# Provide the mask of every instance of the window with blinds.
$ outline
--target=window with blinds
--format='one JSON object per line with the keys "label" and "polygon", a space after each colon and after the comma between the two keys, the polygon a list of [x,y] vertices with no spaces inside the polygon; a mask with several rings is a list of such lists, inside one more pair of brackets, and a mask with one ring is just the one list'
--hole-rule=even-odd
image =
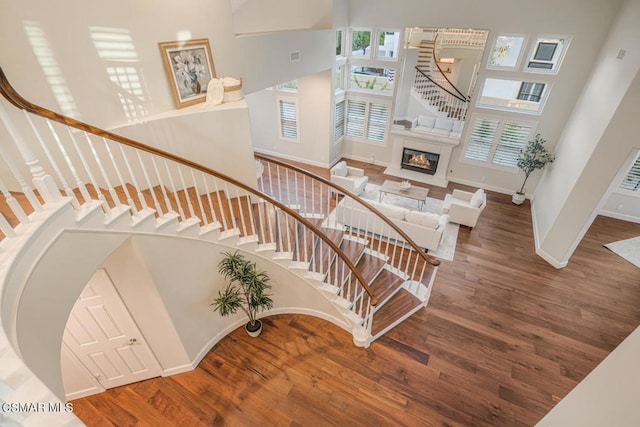
{"label": "window with blinds", "polygon": [[297,108],[296,102],[292,100],[279,100],[280,128],[281,137],[290,140],[298,140]]}
{"label": "window with blinds", "polygon": [[[346,124],[346,136],[351,138],[364,139],[375,142],[384,142],[386,132],[389,113],[389,105],[380,103],[347,99]],[[336,118],[336,127],[338,123]]]}
{"label": "window with blinds", "polygon": [[345,118],[345,101],[343,100],[336,103],[335,108],[335,128],[334,141],[338,141],[344,136]]}
{"label": "window with blinds", "polygon": [[369,105],[367,131],[367,139],[370,140],[380,142],[384,142],[385,135],[388,116],[388,105],[371,103]]}
{"label": "window with blinds", "polygon": [[517,161],[521,150],[534,133],[535,123],[531,122],[503,121],[494,118],[486,117],[474,117],[472,121],[472,127],[466,147],[464,157],[469,160],[485,163],[490,163],[497,166],[506,167],[516,167]]}
{"label": "window with blinds", "polygon": [[500,166],[515,167],[521,150],[529,139],[533,131],[533,127],[529,125],[511,123],[507,123],[502,130],[497,145],[493,158],[492,163]]}
{"label": "window with blinds", "polygon": [[347,112],[346,137],[363,138],[364,134],[365,121],[366,103],[365,101],[349,100],[347,102]]}
{"label": "window with blinds", "polygon": [[620,188],[632,191],[640,191],[640,157],[638,157],[628,173],[621,183]]}

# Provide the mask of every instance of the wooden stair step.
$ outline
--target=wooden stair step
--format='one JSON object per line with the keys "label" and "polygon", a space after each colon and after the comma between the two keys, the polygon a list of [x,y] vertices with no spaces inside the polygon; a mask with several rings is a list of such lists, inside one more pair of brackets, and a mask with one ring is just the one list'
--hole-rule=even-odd
{"label": "wooden stair step", "polygon": [[374,338],[381,332],[399,320],[403,319],[406,315],[422,305],[422,301],[405,289],[401,289],[395,294],[374,313],[371,333]]}
{"label": "wooden stair step", "polygon": [[[317,243],[316,243],[314,255],[310,269],[315,272],[326,273],[329,269],[334,257],[334,251],[329,245],[320,238],[316,238]],[[344,236],[344,231],[323,227],[320,229],[336,246],[340,247]]]}
{"label": "wooden stair step", "polygon": [[381,305],[385,303],[389,298],[395,294],[398,289],[402,286],[405,281],[404,279],[384,268],[369,286],[378,299],[378,304]]}

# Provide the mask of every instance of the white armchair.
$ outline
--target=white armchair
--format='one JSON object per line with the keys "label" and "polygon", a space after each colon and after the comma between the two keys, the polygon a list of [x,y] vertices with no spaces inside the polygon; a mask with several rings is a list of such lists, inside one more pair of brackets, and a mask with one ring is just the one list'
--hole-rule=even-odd
{"label": "white armchair", "polygon": [[475,193],[459,190],[454,190],[451,194],[447,194],[444,200],[442,214],[449,214],[449,221],[473,228],[476,225],[480,215],[486,206],[486,195],[483,189],[478,189]]}
{"label": "white armchair", "polygon": [[369,178],[364,175],[364,170],[359,168],[348,166],[345,161],[341,161],[334,166],[330,171],[330,181],[335,184],[342,187],[356,195],[358,195],[364,191]]}

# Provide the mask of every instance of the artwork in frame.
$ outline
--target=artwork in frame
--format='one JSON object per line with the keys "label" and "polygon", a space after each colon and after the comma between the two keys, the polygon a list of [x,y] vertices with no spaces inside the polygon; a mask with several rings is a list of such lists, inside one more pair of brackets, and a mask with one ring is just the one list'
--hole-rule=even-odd
{"label": "artwork in frame", "polygon": [[159,43],[164,65],[170,84],[177,108],[180,108],[206,101],[206,92],[209,81],[216,76],[208,39],[195,39],[194,40],[165,42]]}

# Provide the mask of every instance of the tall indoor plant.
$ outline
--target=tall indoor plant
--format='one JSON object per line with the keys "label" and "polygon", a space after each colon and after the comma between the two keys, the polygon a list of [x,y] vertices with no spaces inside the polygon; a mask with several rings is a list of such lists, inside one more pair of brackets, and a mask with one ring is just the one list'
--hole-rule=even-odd
{"label": "tall indoor plant", "polygon": [[513,195],[512,200],[513,203],[519,205],[523,203],[525,199],[525,186],[528,179],[535,170],[543,169],[547,164],[552,163],[556,157],[549,153],[544,144],[546,141],[540,134],[536,134],[533,140],[528,141],[526,146],[521,150],[516,164],[518,168],[524,172],[525,178],[520,189]]}
{"label": "tall indoor plant", "polygon": [[218,296],[211,305],[224,317],[236,313],[239,309],[243,310],[249,319],[245,326],[247,333],[252,336],[258,336],[262,329],[262,322],[256,318],[258,312],[272,308],[274,302],[266,292],[270,287],[268,274],[264,271],[258,270],[255,263],[245,259],[243,255],[237,252],[225,252],[223,258],[218,265],[218,272],[229,282],[224,291],[219,291]]}

